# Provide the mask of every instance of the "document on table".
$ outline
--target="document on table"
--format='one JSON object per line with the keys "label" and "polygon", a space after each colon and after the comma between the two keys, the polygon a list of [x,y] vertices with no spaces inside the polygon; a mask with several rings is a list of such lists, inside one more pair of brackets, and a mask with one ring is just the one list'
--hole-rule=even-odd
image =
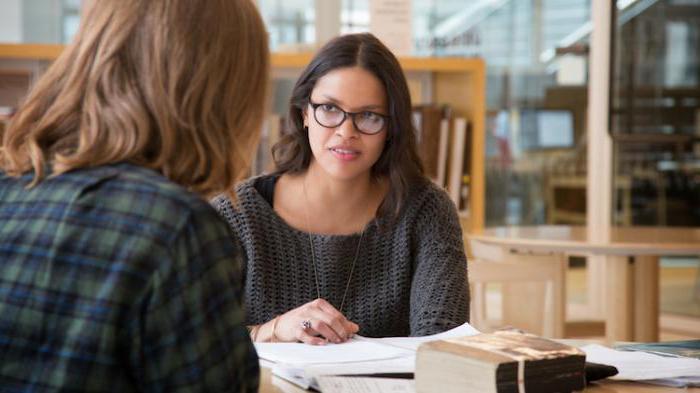
{"label": "document on table", "polygon": [[415,371],[415,352],[420,344],[430,341],[479,334],[478,330],[467,323],[456,328],[436,335],[421,337],[370,338],[357,336],[345,343],[316,346],[294,343],[255,343],[260,360],[269,366],[273,362],[272,370],[273,374],[290,381],[304,388],[318,388],[317,378],[321,376],[357,375],[411,373]]}
{"label": "document on table", "polygon": [[417,337],[370,338],[358,336],[342,344],[331,344],[316,346],[299,343],[254,343],[259,358],[270,362],[300,365],[305,365],[321,363],[343,363],[392,359],[414,355],[419,345],[425,342],[449,338],[474,335],[480,332],[467,323],[445,332],[429,336]]}
{"label": "document on table", "polygon": [[413,351],[401,348],[383,345],[369,341],[362,341],[358,339],[352,339],[345,343],[339,344],[330,343],[318,346],[294,343],[255,343],[259,358],[272,362],[300,365],[323,363],[341,363],[389,359],[413,355]]}
{"label": "document on table", "polygon": [[368,338],[360,336],[357,336],[357,340],[366,341],[410,350],[415,352],[422,343],[433,341],[479,334],[480,332],[468,323],[465,324],[444,332],[428,336],[414,337],[398,337],[376,338]]}
{"label": "document on table", "polygon": [[383,393],[387,392],[398,393],[411,393],[415,392],[415,384],[413,379],[378,378],[345,377],[323,376],[317,378],[320,389],[323,393]]}
{"label": "document on table", "polygon": [[635,352],[621,351],[594,344],[580,348],[586,353],[586,360],[590,362],[610,365],[618,368],[618,374],[610,378],[612,379],[641,381],[674,386],[692,386],[700,381],[700,360],[692,358],[686,358],[678,357],[674,358],[642,352]]}

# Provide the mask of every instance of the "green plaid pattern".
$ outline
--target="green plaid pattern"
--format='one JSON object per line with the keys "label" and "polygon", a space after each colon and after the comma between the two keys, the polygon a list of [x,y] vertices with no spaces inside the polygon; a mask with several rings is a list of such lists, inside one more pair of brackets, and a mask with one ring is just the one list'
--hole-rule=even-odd
{"label": "green plaid pattern", "polygon": [[115,392],[149,391],[157,392],[202,392],[257,391],[259,370],[256,353],[243,324],[241,254],[227,226],[207,202],[150,170],[127,164],[119,164],[75,171],[42,181],[37,187],[26,189],[30,175],[17,179],[0,173],[0,392]]}

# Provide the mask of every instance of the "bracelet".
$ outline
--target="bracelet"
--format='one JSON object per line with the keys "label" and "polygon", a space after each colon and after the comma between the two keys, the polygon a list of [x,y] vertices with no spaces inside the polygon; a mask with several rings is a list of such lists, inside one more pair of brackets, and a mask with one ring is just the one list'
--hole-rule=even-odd
{"label": "bracelet", "polygon": [[275,333],[277,322],[280,317],[279,315],[275,317],[272,322],[272,331],[271,333],[270,342],[275,342],[276,340],[276,333]]}

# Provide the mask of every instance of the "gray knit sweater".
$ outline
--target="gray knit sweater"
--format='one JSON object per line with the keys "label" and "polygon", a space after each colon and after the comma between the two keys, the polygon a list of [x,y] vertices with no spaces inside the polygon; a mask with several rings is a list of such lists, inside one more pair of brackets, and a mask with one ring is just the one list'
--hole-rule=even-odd
{"label": "gray knit sweater", "polygon": [[[467,265],[457,213],[446,193],[430,183],[417,187],[409,196],[397,220],[387,226],[387,218],[374,219],[366,228],[342,313],[360,326],[359,334],[372,337],[395,336],[421,336],[445,331],[467,321],[469,313],[469,295],[467,277]],[[247,324],[260,324],[316,298],[317,294],[308,233],[290,227],[258,192],[254,185],[255,179],[251,179],[237,186],[238,203],[234,206],[226,197],[217,197],[212,203],[230,224],[243,247],[247,258],[245,276],[245,303],[248,314]],[[352,235],[312,235],[321,296],[336,307],[340,306],[360,238],[360,233]]]}

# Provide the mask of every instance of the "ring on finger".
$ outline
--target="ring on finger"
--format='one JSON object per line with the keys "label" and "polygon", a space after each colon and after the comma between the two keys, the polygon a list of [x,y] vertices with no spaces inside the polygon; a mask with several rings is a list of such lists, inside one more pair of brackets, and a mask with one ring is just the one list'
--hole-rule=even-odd
{"label": "ring on finger", "polygon": [[305,330],[310,329],[312,325],[311,326],[311,321],[307,319],[302,321],[301,324],[302,329]]}

